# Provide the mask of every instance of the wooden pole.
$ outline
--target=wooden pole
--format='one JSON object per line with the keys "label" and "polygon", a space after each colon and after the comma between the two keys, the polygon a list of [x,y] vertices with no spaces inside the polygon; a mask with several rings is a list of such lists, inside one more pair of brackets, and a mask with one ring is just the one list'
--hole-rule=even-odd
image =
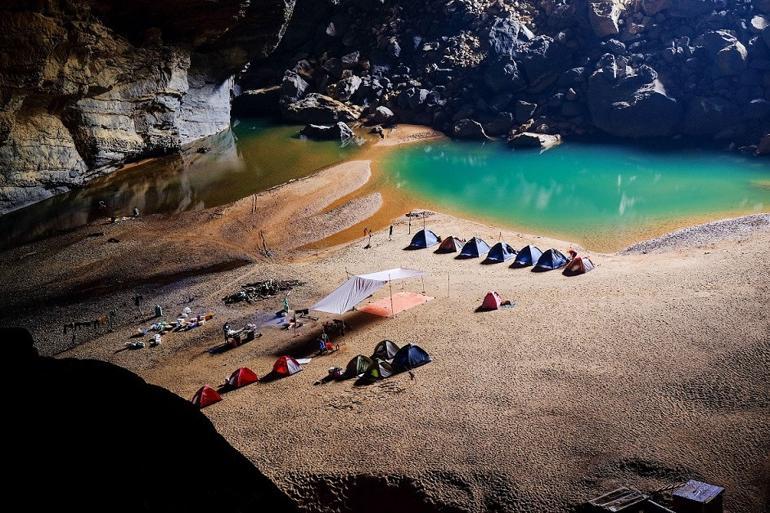
{"label": "wooden pole", "polygon": [[388,279],[389,285],[390,294],[391,312],[391,317],[395,317],[394,307],[393,303],[392,284],[392,282],[390,274],[388,275],[389,281]]}
{"label": "wooden pole", "polygon": [[447,273],[447,296],[449,299],[450,295],[450,273]]}

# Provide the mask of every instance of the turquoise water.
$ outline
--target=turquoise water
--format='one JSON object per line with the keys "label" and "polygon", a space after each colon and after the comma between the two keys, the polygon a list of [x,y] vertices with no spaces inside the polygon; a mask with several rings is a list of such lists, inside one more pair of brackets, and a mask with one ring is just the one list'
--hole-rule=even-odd
{"label": "turquoise water", "polygon": [[659,228],[685,224],[687,220],[715,219],[724,214],[770,211],[770,160],[699,149],[660,149],[604,144],[568,143],[542,153],[530,150],[514,151],[500,144],[471,144],[449,141],[443,141],[402,148],[386,157],[382,165],[393,184],[425,198],[436,208],[452,210],[488,220],[501,222],[530,232],[561,236],[594,249],[618,249],[626,242],[647,234],[660,232]]}
{"label": "turquoise water", "polygon": [[[0,248],[103,220],[109,215],[128,215],[135,206],[144,214],[170,214],[222,205],[313,172],[328,165],[355,158],[376,158],[385,172],[370,187],[397,189],[407,192],[408,196],[387,195],[393,202],[385,212],[394,215],[414,206],[429,206],[537,234],[554,235],[596,250],[612,250],[673,228],[730,215],[770,211],[770,161],[730,153],[689,148],[648,148],[608,144],[568,143],[541,154],[536,151],[512,151],[504,145],[438,141],[369,152],[366,148],[340,148],[338,143],[309,141],[296,137],[300,127],[271,125],[259,120],[242,120],[230,130],[177,154],[149,161],[91,182],[88,187],[46,200],[0,218]],[[101,200],[108,204],[107,212],[96,207]],[[209,151],[196,151],[201,145]]]}

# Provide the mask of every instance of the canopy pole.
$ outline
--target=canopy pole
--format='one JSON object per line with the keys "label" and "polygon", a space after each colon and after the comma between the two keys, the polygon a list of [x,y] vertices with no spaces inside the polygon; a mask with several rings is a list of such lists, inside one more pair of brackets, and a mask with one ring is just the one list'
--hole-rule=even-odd
{"label": "canopy pole", "polygon": [[392,289],[392,282],[390,274],[388,276],[388,280],[390,293],[391,313],[391,317],[395,317]]}
{"label": "canopy pole", "polygon": [[425,293],[424,276],[421,276],[422,288],[422,292],[424,296],[425,294]]}
{"label": "canopy pole", "polygon": [[447,298],[451,297],[450,296],[450,273],[447,273]]}

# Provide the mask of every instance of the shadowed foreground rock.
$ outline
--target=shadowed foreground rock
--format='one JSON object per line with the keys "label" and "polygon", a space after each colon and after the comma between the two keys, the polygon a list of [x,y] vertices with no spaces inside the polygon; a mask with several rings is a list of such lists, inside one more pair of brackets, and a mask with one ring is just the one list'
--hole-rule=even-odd
{"label": "shadowed foreground rock", "polygon": [[253,511],[287,512],[296,510],[290,499],[218,434],[209,420],[187,401],[162,388],[148,384],[131,372],[111,364],[92,360],[39,358],[26,330],[2,329],[1,335],[6,345],[6,364],[10,364],[11,379],[20,385],[6,411],[16,417],[11,426],[12,454],[6,468],[13,469],[9,490],[35,489],[36,493],[15,497],[24,502],[26,511],[42,511],[51,508],[61,511],[113,511],[140,512],[205,511],[230,512]]}

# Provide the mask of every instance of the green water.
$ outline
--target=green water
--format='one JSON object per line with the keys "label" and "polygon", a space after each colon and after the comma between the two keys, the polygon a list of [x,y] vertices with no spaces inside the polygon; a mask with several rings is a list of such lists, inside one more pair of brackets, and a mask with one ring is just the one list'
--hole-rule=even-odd
{"label": "green water", "polygon": [[[652,149],[627,145],[568,143],[541,154],[536,151],[513,151],[503,145],[443,141],[409,145],[371,153],[365,147],[340,148],[338,143],[308,141],[297,137],[298,126],[271,126],[258,120],[241,120],[233,129],[208,139],[180,153],[142,163],[91,182],[88,187],[46,200],[0,218],[0,246],[13,245],[105,219],[109,215],[129,215],[135,206],[144,214],[168,214],[223,205],[263,190],[309,174],[321,168],[352,158],[377,158],[383,171],[374,186],[406,191],[411,199],[398,206],[417,203],[534,233],[558,236],[593,249],[618,249],[631,242],[678,226],[733,215],[770,210],[770,161],[723,152],[689,148]],[[108,203],[106,212],[97,208],[100,201]]]}
{"label": "green water", "polygon": [[560,236],[595,249],[619,249],[626,242],[659,231],[659,227],[680,225],[688,220],[714,219],[726,214],[770,211],[770,162],[764,159],[699,149],[655,149],[624,145],[569,143],[542,153],[535,151],[513,151],[500,144],[472,144],[445,141],[407,147],[391,154],[382,162],[393,185],[416,193],[438,208],[469,214],[487,220],[500,222],[532,232]]}
{"label": "green water", "polygon": [[[8,246],[65,231],[113,216],[128,216],[136,206],[142,214],[171,213],[208,208],[226,204],[293,179],[309,175],[319,169],[354,157],[360,149],[353,146],[343,149],[335,142],[316,142],[297,137],[300,126],[274,126],[260,120],[241,120],[230,130],[206,139],[179,153],[151,160],[94,180],[87,187],[57,196],[11,213],[0,218],[0,246]],[[101,200],[107,204],[107,210],[97,208]],[[198,148],[206,148],[206,153],[199,152]]]}

